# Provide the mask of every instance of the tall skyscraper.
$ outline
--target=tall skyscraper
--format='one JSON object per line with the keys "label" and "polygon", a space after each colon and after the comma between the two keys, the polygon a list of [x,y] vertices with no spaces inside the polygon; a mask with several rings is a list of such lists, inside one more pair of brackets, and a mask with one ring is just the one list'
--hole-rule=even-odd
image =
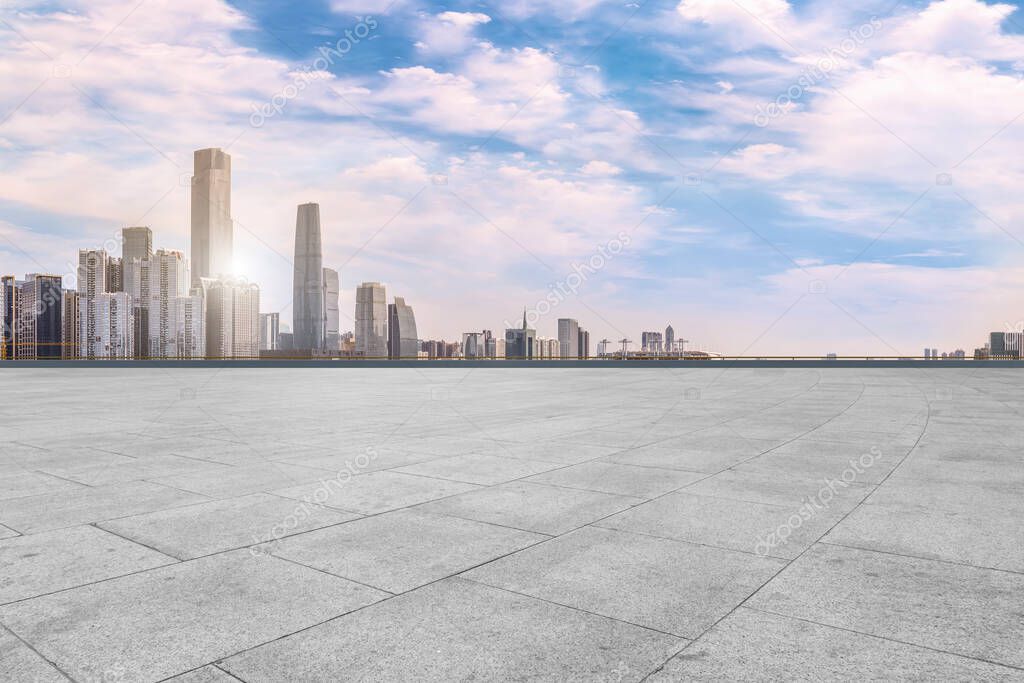
{"label": "tall skyscraper", "polygon": [[339,307],[340,285],[340,277],[338,271],[330,268],[323,268],[322,284],[323,298],[324,341],[322,348],[331,351],[339,351],[340,335],[340,314]]}
{"label": "tall skyscraper", "polygon": [[13,276],[5,276],[0,279],[0,360],[13,360],[15,356],[14,337],[16,317],[17,282]]}
{"label": "tall skyscraper", "polygon": [[520,329],[507,329],[505,335],[505,357],[509,359],[532,359],[535,355],[536,330],[528,328],[526,311],[524,310],[522,326]]}
{"label": "tall skyscraper", "polygon": [[62,358],[61,344],[63,335],[62,314],[62,277],[54,275],[29,274],[20,285],[16,298],[17,312],[16,316],[15,345],[16,357],[22,359],[43,359],[56,360]]}
{"label": "tall skyscraper", "polygon": [[178,359],[202,359],[206,356],[205,319],[205,302],[200,289],[193,289],[189,295],[177,298],[175,309],[175,328],[177,336],[175,348]]}
{"label": "tall skyscraper", "polygon": [[666,328],[664,338],[664,352],[671,353],[675,351],[675,336],[674,329],[670,323]]}
{"label": "tall skyscraper", "polygon": [[295,235],[293,293],[293,341],[296,349],[318,350],[324,348],[325,332],[324,274],[322,264],[322,246],[319,204],[308,203],[298,206]]}
{"label": "tall skyscraper", "polygon": [[143,260],[149,259],[153,254],[153,235],[150,227],[127,227],[122,229],[122,260],[126,265],[134,259]]}
{"label": "tall skyscraper", "polygon": [[97,294],[91,301],[91,319],[86,319],[86,302],[80,299],[80,356],[84,358],[96,358],[129,359],[133,357],[134,343],[134,318],[132,302],[129,294],[122,292]]}
{"label": "tall skyscraper", "polygon": [[1005,333],[1003,332],[992,332],[990,335],[990,356],[993,358],[998,358],[1006,356]]}
{"label": "tall skyscraper", "polygon": [[206,356],[213,358],[259,358],[259,289],[257,285],[240,280],[228,278],[202,278],[202,287],[206,316],[205,325],[206,345]]}
{"label": "tall skyscraper", "polygon": [[577,358],[579,355],[579,325],[576,319],[560,318],[558,321],[558,338],[560,350],[560,357],[564,359]]}
{"label": "tall skyscraper", "polygon": [[106,273],[106,281],[105,288],[107,292],[120,292],[124,291],[123,260],[124,259],[108,255]]}
{"label": "tall skyscraper", "polygon": [[467,359],[477,359],[487,357],[486,339],[483,333],[471,332],[473,333],[463,333],[463,339],[462,343],[463,349],[463,357]]}
{"label": "tall skyscraper", "polygon": [[412,307],[407,305],[403,297],[394,297],[394,303],[388,306],[388,356],[393,359],[400,359],[413,360],[418,358],[419,344],[414,314]]}
{"label": "tall skyscraper", "polygon": [[368,358],[388,358],[388,336],[387,327],[388,309],[384,285],[376,282],[365,282],[357,288],[356,296],[355,319],[356,354]]}
{"label": "tall skyscraper", "polygon": [[79,341],[80,319],[79,297],[76,290],[64,290],[62,294],[62,314],[62,358],[66,360],[77,359],[79,355],[80,345]]}
{"label": "tall skyscraper", "polygon": [[201,278],[227,276],[233,271],[233,228],[231,216],[231,156],[219,149],[213,148],[195,151],[194,156],[194,171],[191,189],[191,261],[193,286],[201,286]]}
{"label": "tall skyscraper", "polygon": [[260,350],[274,351],[279,350],[280,320],[280,313],[274,313],[260,314]]}
{"label": "tall skyscraper", "polygon": [[577,359],[586,359],[590,357],[589,347],[590,349],[590,332],[580,327],[578,338],[578,352]]}
{"label": "tall skyscraper", "polygon": [[148,283],[147,289],[148,299],[139,307],[145,310],[146,336],[147,345],[146,356],[153,358],[175,358],[181,356],[177,347],[179,334],[177,306],[186,303],[179,301],[188,297],[189,285],[188,272],[184,254],[178,251],[160,249],[148,260],[139,262],[149,264],[147,269]]}
{"label": "tall skyscraper", "polygon": [[662,333],[658,332],[649,331],[647,332],[643,332],[641,337],[642,351],[650,353],[658,354],[662,353]]}
{"label": "tall skyscraper", "polygon": [[109,258],[106,250],[98,249],[96,250],[80,250],[77,278],[79,298],[79,318],[80,322],[79,341],[80,346],[79,355],[83,358],[91,358],[102,357],[101,348],[96,345],[102,336],[97,327],[97,298],[107,292],[108,280],[107,273]]}

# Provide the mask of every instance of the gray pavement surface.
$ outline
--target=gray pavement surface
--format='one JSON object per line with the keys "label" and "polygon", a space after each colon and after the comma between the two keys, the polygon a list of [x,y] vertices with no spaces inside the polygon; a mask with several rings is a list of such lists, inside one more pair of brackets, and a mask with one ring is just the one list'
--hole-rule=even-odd
{"label": "gray pavement surface", "polygon": [[0,681],[173,681],[727,680],[1024,680],[1024,375],[1017,368],[351,368],[5,368],[0,374],[0,548]]}

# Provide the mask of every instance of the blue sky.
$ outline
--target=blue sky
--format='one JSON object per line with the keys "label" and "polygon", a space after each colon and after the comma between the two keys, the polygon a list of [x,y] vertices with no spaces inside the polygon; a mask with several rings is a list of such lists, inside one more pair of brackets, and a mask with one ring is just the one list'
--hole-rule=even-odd
{"label": "blue sky", "polygon": [[[422,337],[452,339],[471,329],[499,329],[529,308],[541,335],[554,336],[558,317],[577,317],[598,338],[639,340],[640,331],[672,325],[695,346],[733,354],[919,354],[924,346],[973,350],[990,330],[1016,329],[1024,317],[1021,268],[1024,161],[1024,15],[1015,4],[962,0],[848,3],[753,0],[422,2],[411,0],[250,1],[15,2],[0,13],[0,258],[3,272],[72,272],[77,248],[109,245],[122,225],[151,224],[159,247],[187,249],[190,152],[206,146],[226,147],[233,157],[237,271],[262,286],[264,311],[289,311],[295,205],[317,200],[323,209],[326,264],[341,269],[344,311],[351,315],[355,285],[377,279],[415,307]],[[589,261],[601,266],[573,277]]]}

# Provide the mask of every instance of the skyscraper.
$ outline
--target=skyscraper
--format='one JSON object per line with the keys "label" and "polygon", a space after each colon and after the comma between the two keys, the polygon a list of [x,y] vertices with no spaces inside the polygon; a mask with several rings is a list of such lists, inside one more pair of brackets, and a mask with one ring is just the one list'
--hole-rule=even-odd
{"label": "skyscraper", "polygon": [[318,350],[324,347],[325,331],[324,274],[322,264],[322,247],[319,204],[314,203],[298,205],[295,236],[293,291],[293,342],[296,349]]}
{"label": "skyscraper", "polygon": [[202,278],[202,287],[205,309],[206,356],[214,358],[257,358],[259,354],[259,289],[257,285],[242,280],[227,278]]}
{"label": "skyscraper", "polygon": [[80,320],[79,296],[76,290],[64,290],[61,298],[62,312],[62,358],[66,360],[79,358],[80,342],[79,344]]}
{"label": "skyscraper", "polygon": [[233,229],[231,215],[231,157],[219,148],[197,150],[194,154],[194,171],[191,189],[191,248],[192,286],[201,286],[201,278],[228,275],[233,271]]}
{"label": "skyscraper", "polygon": [[153,254],[153,236],[150,227],[127,227],[122,230],[122,260],[126,265],[134,259],[143,260],[149,259]]}
{"label": "skyscraper", "polygon": [[589,355],[590,341],[590,336],[589,331],[580,328],[579,333],[578,352],[577,359],[587,359],[591,356]]}
{"label": "skyscraper", "polygon": [[388,357],[395,359],[402,359],[413,360],[418,358],[419,344],[414,314],[412,307],[406,304],[404,298],[394,297],[394,303],[388,306]]}
{"label": "skyscraper", "polygon": [[322,284],[323,298],[324,341],[322,348],[331,351],[339,351],[340,335],[340,313],[339,309],[340,279],[338,271],[330,268],[323,268]]}
{"label": "skyscraper", "polygon": [[[91,309],[92,316],[91,321],[80,320],[80,339],[81,357],[92,358],[128,359],[133,357],[134,343],[134,318],[132,302],[129,294],[122,292],[100,293],[92,300]],[[84,310],[83,302],[80,302],[80,310]]]}
{"label": "skyscraper", "polygon": [[274,351],[279,350],[280,320],[280,313],[274,313],[260,314],[260,350]]}
{"label": "skyscraper", "polygon": [[85,358],[102,357],[101,347],[97,346],[99,340],[102,336],[97,327],[97,298],[107,292],[108,279],[107,274],[109,259],[107,252],[101,249],[79,251],[79,263],[77,277],[79,300],[79,315],[80,327],[79,331],[80,357]]}
{"label": "skyscraper", "polygon": [[177,298],[175,309],[175,328],[177,336],[175,347],[177,358],[184,359],[201,359],[205,357],[205,302],[200,289],[193,289],[189,295]]}
{"label": "skyscraper", "polygon": [[990,335],[990,356],[993,358],[998,358],[1006,356],[1005,332],[992,332]]}
{"label": "skyscraper", "polygon": [[387,329],[388,307],[386,301],[386,294],[384,286],[376,282],[365,282],[356,289],[355,322],[356,354],[368,358],[388,358]]}
{"label": "skyscraper", "polygon": [[674,346],[675,342],[675,335],[673,327],[669,324],[666,328],[664,338],[664,351],[671,354],[675,350]]}
{"label": "skyscraper", "polygon": [[577,358],[579,355],[579,325],[576,319],[560,318],[558,321],[558,339],[560,351],[560,357],[564,359]]}
{"label": "skyscraper", "polygon": [[137,306],[145,311],[146,356],[154,358],[175,358],[181,356],[177,347],[179,334],[177,307],[182,304],[181,299],[187,298],[189,289],[188,274],[184,254],[178,251],[160,249],[150,259],[138,262],[147,264],[146,273],[148,280],[146,291],[148,299],[143,302],[137,302]]}
{"label": "skyscraper", "polygon": [[14,337],[16,315],[17,283],[13,276],[4,276],[0,281],[0,360],[13,360],[15,356]]}
{"label": "skyscraper", "polygon": [[62,359],[61,343],[63,334],[62,317],[62,277],[54,275],[28,274],[24,282],[20,283],[16,297],[15,357],[22,359]]}
{"label": "skyscraper", "polygon": [[530,359],[535,356],[536,329],[528,328],[526,311],[524,310],[522,326],[520,329],[506,329],[505,338],[505,357],[509,359]]}

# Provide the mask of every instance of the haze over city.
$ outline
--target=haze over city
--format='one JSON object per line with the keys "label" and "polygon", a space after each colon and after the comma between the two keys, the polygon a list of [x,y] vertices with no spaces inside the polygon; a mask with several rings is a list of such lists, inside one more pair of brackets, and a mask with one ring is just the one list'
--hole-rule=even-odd
{"label": "haze over city", "polygon": [[624,230],[631,243],[535,325],[541,335],[555,336],[557,317],[579,318],[594,339],[631,337],[667,326],[717,352],[759,354],[920,355],[922,347],[975,349],[991,330],[1016,330],[1022,315],[1018,248],[1020,159],[1023,45],[1018,6],[964,0],[898,5],[880,2],[840,8],[827,3],[760,0],[752,8],[703,0],[635,5],[592,1],[446,5],[340,0],[278,10],[262,3],[195,2],[143,2],[127,18],[120,3],[17,3],[2,13],[0,52],[8,86],[0,90],[0,258],[5,273],[68,272],[79,248],[101,246],[127,225],[149,225],[160,247],[188,251],[191,154],[200,147],[223,147],[234,158],[235,269],[261,285],[263,311],[285,310],[291,301],[295,206],[311,201],[321,205],[324,264],[341,272],[341,314],[351,315],[357,283],[380,280],[415,307],[420,337],[453,339],[466,330],[502,329]]}

